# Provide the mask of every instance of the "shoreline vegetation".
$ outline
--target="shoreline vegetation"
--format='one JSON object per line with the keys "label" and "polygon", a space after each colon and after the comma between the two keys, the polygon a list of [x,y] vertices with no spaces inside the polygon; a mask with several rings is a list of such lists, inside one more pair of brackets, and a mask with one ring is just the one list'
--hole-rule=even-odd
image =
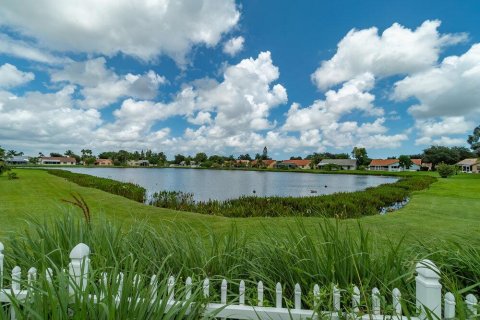
{"label": "shoreline vegetation", "polygon": [[409,197],[413,191],[419,191],[427,188],[438,179],[427,176],[413,176],[402,178],[396,182],[368,188],[362,191],[350,192],[344,192],[327,195],[300,197],[267,197],[245,196],[235,199],[220,201],[215,200],[203,201],[193,201],[193,194],[175,191],[163,191],[154,193],[148,203],[154,206],[177,210],[195,212],[203,214],[240,218],[257,217],[315,216],[345,219],[358,218],[370,215],[380,214],[382,209],[403,201]]}
{"label": "shoreline vegetation", "polygon": [[50,170],[44,170],[48,173],[68,180],[81,186],[86,187],[94,188],[130,199],[139,202],[144,203],[146,200],[146,189],[134,183],[122,182],[113,179],[103,178],[85,174],[75,173],[65,170],[52,169]]}
{"label": "shoreline vegetation", "polygon": [[51,169],[46,171],[50,174],[64,178],[81,186],[94,188],[154,206],[162,208],[235,218],[260,217],[310,216],[321,217],[333,217],[343,219],[357,218],[369,215],[379,214],[383,209],[403,201],[410,196],[412,192],[426,189],[438,179],[430,176],[408,176],[400,178],[397,182],[369,188],[362,191],[337,193],[329,195],[325,195],[305,197],[267,197],[243,196],[239,198],[222,201],[215,200],[203,201],[193,201],[193,194],[179,191],[163,191],[155,192],[150,199],[146,199],[146,189],[138,185],[84,174],[75,173],[64,170]]}

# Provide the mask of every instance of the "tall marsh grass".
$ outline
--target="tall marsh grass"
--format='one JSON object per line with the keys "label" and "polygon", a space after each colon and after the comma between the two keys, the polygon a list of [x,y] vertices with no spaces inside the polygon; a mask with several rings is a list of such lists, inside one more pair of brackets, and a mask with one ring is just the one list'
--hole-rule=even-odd
{"label": "tall marsh grass", "polygon": [[378,214],[382,208],[390,206],[407,198],[412,192],[428,188],[437,179],[429,176],[405,177],[394,183],[368,188],[364,191],[350,192],[308,197],[267,197],[245,196],[235,199],[220,201],[214,200],[194,202],[192,194],[172,191],[165,191],[154,193],[148,204],[160,207],[206,214],[230,217],[260,217],[269,216],[273,217],[286,216],[310,216],[333,217],[342,219],[359,217]]}
{"label": "tall marsh grass", "polygon": [[[127,226],[115,224],[101,219],[94,220],[89,227],[79,218],[67,214],[55,221],[31,219],[25,233],[14,234],[5,244],[6,271],[18,264],[24,270],[32,266],[40,270],[50,267],[59,270],[67,267],[69,251],[80,241],[91,247],[91,273],[90,286],[94,292],[105,290],[115,292],[115,284],[102,287],[98,281],[100,272],[109,272],[113,280],[120,271],[131,277],[135,274],[142,274],[145,279],[154,274],[165,281],[170,275],[176,276],[177,283],[184,283],[187,276],[192,278],[197,287],[206,276],[210,278],[212,299],[219,298],[221,279],[229,279],[229,299],[237,299],[239,280],[245,280],[247,287],[246,297],[247,303],[256,303],[256,282],[261,281],[266,285],[265,306],[274,305],[274,285],[279,281],[284,285],[285,305],[292,306],[294,283],[300,283],[303,293],[311,292],[315,283],[322,287],[322,301],[330,306],[331,292],[334,284],[342,289],[342,297],[346,305],[350,304],[352,287],[357,284],[362,294],[361,305],[367,308],[373,287],[378,287],[384,296],[389,297],[394,286],[401,290],[407,313],[415,310],[415,291],[414,268],[416,262],[428,256],[441,268],[443,288],[459,294],[466,288],[478,292],[478,288],[471,284],[480,283],[480,250],[478,246],[457,244],[453,242],[439,242],[434,247],[419,243],[413,246],[407,246],[402,243],[379,243],[371,233],[363,226],[348,227],[337,221],[322,219],[314,232],[308,232],[300,219],[284,232],[278,232],[275,228],[265,226],[259,235],[254,238],[249,238],[234,227],[222,235],[212,232],[201,234],[189,227],[165,222],[157,231],[142,221]],[[27,307],[18,311],[32,314],[31,318],[41,318],[53,314],[64,314],[68,308],[73,308],[82,318],[141,318],[162,314],[162,308],[153,310],[146,304],[134,309],[116,309],[112,300],[98,307],[81,298],[72,307],[63,300],[66,293],[58,285],[54,290],[46,287],[47,283],[42,283],[37,289],[43,293]],[[312,295],[304,294],[302,303],[307,308],[312,308]],[[147,285],[137,293],[136,288],[126,288],[135,295],[148,294]],[[165,282],[161,282],[159,291],[165,290]],[[181,292],[183,287],[179,284],[176,291]],[[386,310],[391,307],[384,301]]]}

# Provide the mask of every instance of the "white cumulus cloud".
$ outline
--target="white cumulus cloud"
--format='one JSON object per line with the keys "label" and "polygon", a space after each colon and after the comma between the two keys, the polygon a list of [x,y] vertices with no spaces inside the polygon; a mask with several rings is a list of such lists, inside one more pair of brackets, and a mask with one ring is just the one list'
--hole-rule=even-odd
{"label": "white cumulus cloud", "polygon": [[235,56],[238,53],[243,50],[245,38],[241,36],[237,36],[239,37],[232,38],[225,42],[223,49],[223,52],[231,56]]}
{"label": "white cumulus cloud", "polygon": [[35,77],[34,73],[30,72],[24,72],[19,70],[16,66],[7,63],[0,66],[0,88],[9,88],[19,86],[32,81]]}
{"label": "white cumulus cloud", "polygon": [[74,62],[67,65],[62,69],[53,72],[51,78],[53,82],[58,82],[65,81],[82,87],[81,94],[85,98],[77,103],[86,108],[103,108],[117,101],[122,97],[131,97],[137,99],[152,99],[157,96],[159,86],[167,81],[165,78],[157,74],[151,70],[142,75],[131,74],[121,75],[116,74],[113,70],[106,67],[106,59],[102,57],[81,62]]}
{"label": "white cumulus cloud", "polygon": [[441,64],[419,73],[411,75],[396,83],[393,95],[393,99],[401,101],[413,97],[417,99],[420,103],[410,107],[409,112],[417,118],[440,117],[469,116],[480,117],[480,44],[474,44],[467,52],[459,56],[449,56],[444,59]]}
{"label": "white cumulus cloud", "polygon": [[45,0],[28,0],[26,1],[6,1],[0,8],[0,22],[2,26],[10,28],[24,35],[35,39],[44,47],[57,51],[95,53],[111,56],[120,52],[146,60],[151,60],[162,54],[168,55],[180,63],[184,62],[185,56],[193,45],[200,44],[212,47],[219,42],[222,36],[237,24],[240,14],[233,0],[189,0],[181,1],[169,0],[157,1],[101,0],[67,1]]}
{"label": "white cumulus cloud", "polygon": [[353,78],[368,71],[378,77],[384,77],[399,74],[408,74],[428,69],[437,62],[440,51],[443,47],[457,43],[466,39],[466,34],[450,34],[442,35],[437,30],[440,25],[440,21],[436,20],[431,21],[427,20],[415,30],[409,29],[397,23],[388,28],[379,36],[377,27],[359,30],[353,29],[339,42],[337,51],[331,59],[322,62],[320,67],[312,74],[312,79],[319,89],[325,89]]}
{"label": "white cumulus cloud", "polygon": [[4,142],[14,145],[19,149],[24,148],[36,149],[41,148],[49,148],[54,151],[63,148],[71,148],[91,143],[94,131],[102,122],[100,112],[92,109],[86,110],[75,108],[72,98],[74,91],[73,86],[67,86],[54,93],[28,92],[22,96],[17,96],[4,91],[0,93],[0,136]]}

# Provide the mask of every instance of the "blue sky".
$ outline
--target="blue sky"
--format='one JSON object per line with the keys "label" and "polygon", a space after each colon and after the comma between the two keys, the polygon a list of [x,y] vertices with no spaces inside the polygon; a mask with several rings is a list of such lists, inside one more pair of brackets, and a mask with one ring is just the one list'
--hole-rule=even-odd
{"label": "blue sky", "polygon": [[137,2],[133,8],[128,1],[84,1],[80,4],[69,1],[42,0],[38,1],[8,1],[0,9],[0,146],[33,154],[90,148],[97,152],[122,149],[132,150],[151,149],[172,155],[178,153],[193,154],[200,151],[227,155],[260,152],[266,144],[272,156],[278,159],[315,152],[348,152],[355,146],[365,146],[372,158],[420,152],[431,144],[465,145],[466,137],[480,121],[480,27],[478,21],[479,1],[246,1],[206,0]]}

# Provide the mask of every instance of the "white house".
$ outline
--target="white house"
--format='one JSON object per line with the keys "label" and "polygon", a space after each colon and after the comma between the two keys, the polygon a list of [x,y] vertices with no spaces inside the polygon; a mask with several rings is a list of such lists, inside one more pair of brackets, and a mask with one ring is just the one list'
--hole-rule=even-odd
{"label": "white house", "polygon": [[6,163],[8,164],[17,165],[21,165],[28,164],[30,158],[25,156],[14,156],[14,157],[6,159]]}
{"label": "white house", "polygon": [[137,166],[146,167],[150,166],[150,164],[148,160],[130,160],[126,163],[130,166]]}
{"label": "white house", "polygon": [[341,167],[342,170],[356,170],[357,166],[356,159],[324,159],[316,166],[320,169],[328,165],[335,165]]}
{"label": "white house", "polygon": [[76,165],[76,159],[71,157],[40,157],[38,163],[41,165]]}
{"label": "white house", "polygon": [[480,171],[480,159],[474,158],[469,158],[461,161],[456,164],[462,171],[462,172],[469,173],[479,173]]}
{"label": "white house", "polygon": [[369,170],[376,171],[388,171],[392,172],[409,171],[421,171],[422,163],[421,159],[411,159],[412,163],[409,169],[405,169],[401,167],[398,159],[373,159],[369,166]]}

